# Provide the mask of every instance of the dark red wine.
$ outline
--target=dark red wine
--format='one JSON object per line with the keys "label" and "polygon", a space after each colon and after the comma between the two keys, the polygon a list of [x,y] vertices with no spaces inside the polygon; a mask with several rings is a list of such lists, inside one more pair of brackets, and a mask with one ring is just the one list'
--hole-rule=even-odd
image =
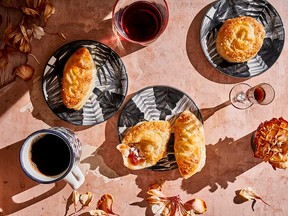
{"label": "dark red wine", "polygon": [[262,102],[265,98],[265,93],[264,89],[260,87],[256,87],[254,91],[254,95],[255,101],[256,99],[259,103]]}
{"label": "dark red wine", "polygon": [[157,35],[160,30],[162,22],[161,12],[151,3],[140,1],[141,2],[136,2],[132,4],[125,8],[122,17],[122,26],[126,35],[132,40],[140,42],[143,42],[151,40]]}
{"label": "dark red wine", "polygon": [[70,161],[70,153],[69,148],[65,142],[59,137],[51,134],[48,134],[43,136],[34,143],[31,148],[31,159],[34,164],[32,164],[39,172],[45,175],[50,176],[54,176],[60,174],[68,168]]}

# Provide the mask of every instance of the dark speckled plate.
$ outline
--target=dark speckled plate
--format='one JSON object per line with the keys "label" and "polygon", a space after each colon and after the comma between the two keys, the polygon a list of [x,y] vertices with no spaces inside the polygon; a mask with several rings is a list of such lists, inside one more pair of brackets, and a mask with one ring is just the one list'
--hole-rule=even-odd
{"label": "dark speckled plate", "polygon": [[[58,49],[51,57],[48,61],[43,73],[42,84],[44,96],[45,99],[52,111],[60,118],[70,123],[77,125],[94,125],[105,121],[114,115],[117,110],[119,109],[123,102],[127,93],[128,84],[128,80],[125,67],[119,56],[107,46],[99,42],[87,40],[83,40],[79,41],[75,41],[67,44]],[[64,66],[70,56],[80,47],[87,47],[89,50],[96,65],[97,73],[96,86],[93,91],[93,93],[82,109],[77,111],[69,109],[63,104],[61,94],[61,83]]]}
{"label": "dark speckled plate", "polygon": [[[120,143],[128,129],[138,123],[143,121],[168,120],[172,125],[178,115],[183,111],[188,109],[196,115],[199,120],[203,123],[202,117],[200,112],[198,108],[192,99],[186,94],[174,88],[167,86],[152,86],[143,89],[137,92],[131,99],[127,101],[120,115],[118,123],[118,131]],[[177,168],[177,164],[175,160],[174,151],[174,137],[172,133],[169,141],[166,155],[155,165],[149,168],[156,171],[163,171],[172,170]]]}
{"label": "dark speckled plate", "polygon": [[[273,6],[265,0],[220,0],[213,4],[204,17],[202,23],[200,30],[200,41],[203,52],[210,64],[219,71],[229,76],[247,78],[256,76],[268,70],[276,61],[280,55],[284,45],[285,33],[283,24],[279,14]],[[254,18],[261,23],[265,27],[266,35],[262,47],[256,56],[252,59],[243,63],[229,63],[220,57],[216,50],[216,37],[219,29],[226,20],[230,18],[238,17],[239,16],[249,16]]]}

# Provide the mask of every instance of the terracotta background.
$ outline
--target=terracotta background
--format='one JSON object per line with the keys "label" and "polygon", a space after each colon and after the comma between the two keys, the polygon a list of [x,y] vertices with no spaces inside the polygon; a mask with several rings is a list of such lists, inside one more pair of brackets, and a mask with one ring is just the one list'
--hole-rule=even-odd
{"label": "terracotta background", "polygon": [[[18,157],[21,144],[28,135],[36,130],[56,126],[64,126],[74,130],[82,142],[83,150],[80,166],[86,177],[86,181],[78,190],[81,194],[90,191],[96,195],[90,207],[81,212],[82,216],[90,215],[87,212],[95,207],[97,200],[105,193],[111,193],[114,197],[113,211],[121,216],[152,215],[145,199],[148,186],[164,179],[163,192],[170,196],[179,194],[184,201],[197,197],[205,200],[208,207],[207,216],[237,215],[287,215],[288,209],[287,187],[288,179],[286,170],[273,170],[270,165],[254,158],[250,146],[251,135],[261,122],[276,117],[288,118],[287,76],[288,56],[287,42],[285,44],[281,56],[269,70],[259,76],[249,79],[238,79],[224,76],[211,67],[203,55],[199,42],[199,29],[203,16],[213,1],[209,0],[167,0],[171,12],[168,27],[158,40],[146,47],[139,46],[118,40],[111,28],[111,12],[114,0],[70,1],[59,0],[53,2],[56,8],[56,13],[49,18],[45,31],[49,32],[40,40],[32,40],[32,54],[39,59],[40,65],[30,56],[27,61],[37,70],[33,78],[29,83],[18,79],[0,89],[0,210],[5,215],[71,215],[73,211],[71,200],[72,189],[63,181],[50,185],[40,185],[27,178],[20,167]],[[129,84],[126,101],[138,90],[151,85],[169,85],[185,92],[194,100],[203,113],[207,152],[207,160],[204,169],[186,181],[182,179],[177,170],[166,172],[153,172],[148,170],[132,171],[124,167],[120,153],[114,148],[118,144],[117,131],[118,113],[106,122],[92,127],[79,127],[63,122],[50,110],[43,98],[41,87],[41,78],[45,64],[54,51],[64,44],[78,39],[90,39],[99,41],[111,47],[120,55],[127,69]],[[247,110],[238,110],[232,106],[225,106],[231,88],[238,82],[245,82],[252,85],[267,81],[275,88],[276,97],[272,104],[265,106],[253,106]],[[259,201],[253,204],[253,201],[241,202],[236,198],[236,191],[248,186],[254,187],[264,200],[270,203],[270,207]],[[270,0],[269,2],[278,10],[286,28],[288,17],[288,5],[286,0]],[[25,56],[19,55],[9,64],[8,75],[12,70],[12,64],[16,65],[25,62]],[[68,40],[63,41],[53,33],[64,33]]]}

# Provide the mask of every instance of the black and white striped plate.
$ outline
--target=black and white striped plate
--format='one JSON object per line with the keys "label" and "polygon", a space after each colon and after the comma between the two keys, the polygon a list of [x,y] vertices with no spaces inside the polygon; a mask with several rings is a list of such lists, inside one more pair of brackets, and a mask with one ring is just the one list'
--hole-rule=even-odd
{"label": "black and white striped plate", "polygon": [[[202,117],[200,112],[197,106],[191,98],[186,94],[181,91],[171,87],[167,86],[152,86],[143,89],[137,92],[132,98],[128,100],[120,114],[118,122],[118,131],[120,142],[121,142],[129,128],[135,125],[140,122],[144,121],[167,120],[173,125],[174,121],[181,112],[188,109],[196,115],[199,120],[203,123]],[[178,168],[177,167],[174,154],[174,137],[172,133],[170,140],[168,144],[167,153],[158,163],[149,168],[156,171],[165,171],[170,170]]]}
{"label": "black and white striped plate", "polygon": [[[70,123],[77,125],[94,125],[105,121],[111,117],[119,109],[123,102],[127,93],[128,84],[128,80],[125,67],[119,56],[107,46],[97,41],[85,40],[78,41],[75,41],[67,44],[58,49],[51,57],[48,61],[43,73],[42,82],[44,97],[52,111],[60,118]],[[93,91],[93,93],[83,108],[77,111],[68,108],[62,103],[61,88],[61,82],[63,73],[63,69],[65,64],[69,58],[79,47],[87,47],[91,54],[96,65],[97,73],[96,86]]]}
{"label": "black and white striped plate", "polygon": [[[284,45],[285,33],[283,24],[279,14],[273,6],[265,0],[220,0],[213,4],[204,17],[200,29],[200,41],[203,52],[210,64],[219,71],[229,76],[247,78],[256,76],[264,72],[274,64],[280,55]],[[221,58],[216,49],[216,43],[215,43],[217,35],[219,29],[226,20],[230,18],[234,18],[240,16],[249,16],[254,18],[264,26],[266,34],[262,47],[256,56],[247,62],[241,63],[230,63]]]}

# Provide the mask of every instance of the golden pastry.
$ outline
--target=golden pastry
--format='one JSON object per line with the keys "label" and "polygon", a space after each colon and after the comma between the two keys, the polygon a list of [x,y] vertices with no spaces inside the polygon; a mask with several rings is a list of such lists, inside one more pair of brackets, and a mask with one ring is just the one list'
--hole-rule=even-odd
{"label": "golden pastry", "polygon": [[171,131],[171,124],[167,121],[151,121],[149,122],[142,122],[129,129],[129,130],[122,140],[122,143],[117,146],[117,149],[121,152],[124,164],[128,168],[133,170],[137,170],[149,167],[154,165],[166,154],[167,144],[169,140]]}
{"label": "golden pastry", "polygon": [[235,18],[226,20],[220,29],[217,35],[216,42],[216,49],[219,55],[223,58],[229,62],[236,63],[245,62],[249,60],[255,56],[258,52],[262,46],[265,35],[265,30],[262,24],[252,17],[242,16]]}
{"label": "golden pastry", "polygon": [[205,144],[204,129],[202,124],[196,116],[190,111],[186,110],[187,111],[182,112],[176,120],[174,126],[174,134],[175,138],[174,143],[174,152],[176,160],[180,173],[185,180],[201,170],[205,164],[206,158],[206,149]]}
{"label": "golden pastry", "polygon": [[89,98],[95,86],[96,71],[96,67],[91,55],[88,49],[84,47],[81,47],[73,53],[66,63],[64,68],[62,82],[62,99],[65,106],[70,109],[78,110],[82,108],[85,104]]}
{"label": "golden pastry", "polygon": [[265,121],[265,122],[260,124],[255,133],[254,141],[253,143],[255,148],[254,151],[254,156],[261,159],[266,162],[270,163],[275,170],[277,168],[282,169],[286,169],[288,166],[288,122],[282,118],[276,119],[278,118],[274,118],[269,121]]}

